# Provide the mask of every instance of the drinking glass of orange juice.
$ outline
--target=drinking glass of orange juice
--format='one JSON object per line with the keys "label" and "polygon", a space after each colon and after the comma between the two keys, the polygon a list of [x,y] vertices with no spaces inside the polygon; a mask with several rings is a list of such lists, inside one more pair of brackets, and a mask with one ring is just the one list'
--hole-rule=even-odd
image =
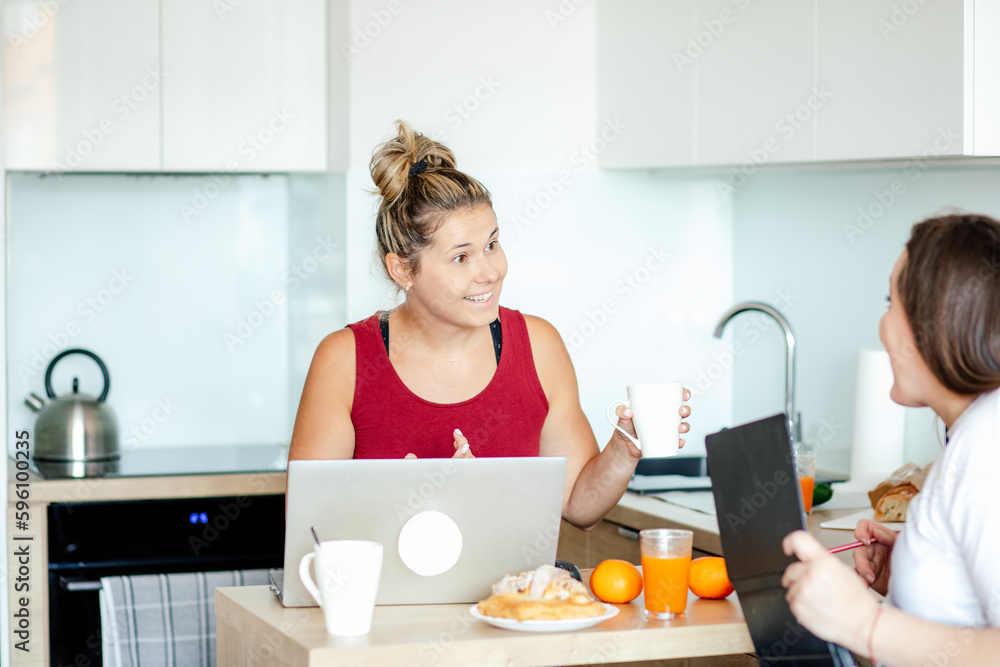
{"label": "drinking glass of orange juice", "polygon": [[649,618],[666,619],[682,617],[686,609],[688,594],[688,576],[691,558],[693,535],[691,530],[657,529],[640,530],[641,564],[644,583],[643,590],[646,614]]}
{"label": "drinking glass of orange juice", "polygon": [[794,453],[796,472],[802,492],[803,508],[807,514],[811,513],[813,493],[815,484],[815,477],[816,449],[802,443],[796,443],[794,447]]}

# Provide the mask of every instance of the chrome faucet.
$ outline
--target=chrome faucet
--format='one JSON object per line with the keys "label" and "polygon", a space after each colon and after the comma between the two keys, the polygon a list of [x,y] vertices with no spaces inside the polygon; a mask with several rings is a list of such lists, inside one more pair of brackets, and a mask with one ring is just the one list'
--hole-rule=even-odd
{"label": "chrome faucet", "polygon": [[745,311],[758,311],[770,316],[777,322],[784,332],[787,353],[785,387],[785,409],[790,435],[794,442],[801,442],[801,414],[795,412],[795,338],[788,322],[782,314],[770,305],[760,302],[742,302],[731,307],[722,317],[717,325],[714,334],[715,338],[721,338],[724,328],[733,317]]}

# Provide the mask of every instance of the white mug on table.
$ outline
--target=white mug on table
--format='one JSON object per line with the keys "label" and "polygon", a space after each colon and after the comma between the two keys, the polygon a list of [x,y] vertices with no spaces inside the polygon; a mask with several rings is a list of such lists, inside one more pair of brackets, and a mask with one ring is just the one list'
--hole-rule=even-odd
{"label": "white mug on table", "polygon": [[[331,634],[343,636],[365,635],[370,631],[383,560],[383,545],[377,542],[354,540],[323,541],[301,559],[299,572],[302,582],[323,610],[327,632]],[[309,564],[313,561],[319,587],[310,575]]]}
{"label": "white mug on table", "polygon": [[[654,458],[676,456],[679,452],[679,428],[681,421],[679,410],[683,401],[683,383],[678,382],[629,385],[627,389],[628,400],[617,400],[610,403],[607,410],[607,417],[614,427],[631,440],[641,451],[643,458]],[[632,419],[638,440],[618,426],[615,408],[619,405],[624,405],[632,410]]]}

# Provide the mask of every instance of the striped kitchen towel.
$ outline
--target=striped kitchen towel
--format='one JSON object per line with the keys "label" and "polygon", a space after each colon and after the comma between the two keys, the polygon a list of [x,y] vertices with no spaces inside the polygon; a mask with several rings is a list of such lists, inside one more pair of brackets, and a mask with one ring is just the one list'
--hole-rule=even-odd
{"label": "striped kitchen towel", "polygon": [[216,663],[216,620],[214,610],[214,588],[221,587],[268,584],[267,570],[245,570],[239,571],[204,572],[102,577],[100,596],[103,659],[105,667],[214,667]]}

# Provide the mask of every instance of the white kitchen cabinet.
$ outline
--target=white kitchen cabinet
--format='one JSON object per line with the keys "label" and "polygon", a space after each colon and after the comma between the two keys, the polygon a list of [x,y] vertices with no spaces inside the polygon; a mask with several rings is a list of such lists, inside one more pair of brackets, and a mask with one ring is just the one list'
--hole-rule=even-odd
{"label": "white kitchen cabinet", "polygon": [[86,2],[56,3],[44,0],[5,0],[4,5],[4,149],[7,170],[72,171],[154,171],[160,168],[160,119],[161,83],[158,40],[159,0],[90,0]]}
{"label": "white kitchen cabinet", "polygon": [[1000,49],[995,38],[1000,25],[1000,3],[996,0],[907,0],[841,0],[818,3],[817,58],[817,80],[835,94],[820,111],[816,160],[873,159],[947,155],[1000,155]]}
{"label": "white kitchen cabinet", "polygon": [[694,63],[697,79],[695,95],[696,123],[696,163],[702,165],[739,164],[748,161],[758,164],[807,160],[812,157],[816,113],[810,106],[815,74],[814,40],[815,6],[814,2],[751,2],[747,0],[698,0],[698,38],[707,43]]}
{"label": "white kitchen cabinet", "polygon": [[328,161],[326,11],[325,0],[298,0],[286,3],[275,0],[93,0],[60,4],[45,0],[7,0],[4,4],[4,148],[8,170],[94,172],[259,172],[326,171]]}
{"label": "white kitchen cabinet", "polygon": [[692,67],[681,67],[674,63],[673,49],[682,48],[695,23],[696,0],[616,0],[602,2],[599,6],[598,41],[598,126],[617,118],[625,125],[620,135],[600,154],[599,163],[602,168],[689,166],[694,164],[694,76]]}
{"label": "white kitchen cabinet", "polygon": [[326,9],[324,0],[213,2],[202,0],[165,0],[162,5],[162,52],[167,81],[163,104],[163,169],[168,172],[209,171],[270,172],[293,171],[324,171],[327,167]]}
{"label": "white kitchen cabinet", "polygon": [[603,1],[599,6],[598,92],[599,126],[616,115],[627,124],[624,133],[599,157],[602,168],[645,168],[733,164],[894,159],[916,156],[1000,156],[1000,45],[994,37],[1000,30],[1000,0],[814,0],[776,0],[765,4],[748,0],[678,0],[667,3],[656,0]]}
{"label": "white kitchen cabinet", "polygon": [[599,157],[602,168],[675,167],[810,159],[813,150],[815,117],[811,109],[803,122],[794,117],[813,95],[815,4],[797,1],[757,3],[746,0],[627,0],[604,1],[599,6],[598,39],[598,123],[618,116],[626,124],[625,130]]}

